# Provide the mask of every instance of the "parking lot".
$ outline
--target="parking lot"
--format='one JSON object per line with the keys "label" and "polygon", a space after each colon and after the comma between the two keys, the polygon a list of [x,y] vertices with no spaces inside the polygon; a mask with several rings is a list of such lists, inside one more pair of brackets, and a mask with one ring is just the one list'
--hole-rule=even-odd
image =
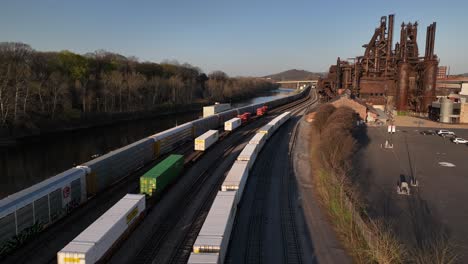
{"label": "parking lot", "polygon": [[[355,165],[359,168],[357,178],[360,184],[362,193],[366,199],[369,206],[369,214],[374,218],[384,218],[393,223],[398,235],[406,241],[412,242],[435,239],[435,236],[448,235],[453,242],[460,246],[457,250],[461,256],[461,263],[468,263],[468,254],[461,255],[468,250],[468,228],[467,224],[468,214],[468,146],[464,144],[453,144],[450,139],[434,135],[421,135],[420,131],[432,128],[404,127],[397,127],[396,133],[392,135],[387,134],[387,127],[368,127],[367,131],[368,139],[363,148],[357,153]],[[411,187],[409,196],[396,194],[396,186],[400,174],[417,177],[418,187]],[[468,130],[462,129],[450,129],[459,137],[468,139]],[[386,139],[393,148],[384,148]]]}

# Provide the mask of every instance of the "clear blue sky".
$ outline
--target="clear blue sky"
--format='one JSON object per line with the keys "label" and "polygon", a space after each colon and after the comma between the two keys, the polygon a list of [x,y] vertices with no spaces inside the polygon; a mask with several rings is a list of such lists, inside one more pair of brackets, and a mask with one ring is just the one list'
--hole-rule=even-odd
{"label": "clear blue sky", "polygon": [[445,0],[429,1],[403,0],[371,1],[316,1],[230,0],[159,0],[147,1],[93,0],[3,0],[0,6],[0,41],[19,41],[27,43],[37,50],[46,51],[69,50],[80,53],[103,49],[129,56],[137,56],[140,60],[159,62],[166,59],[174,59],[201,67],[206,72],[222,70],[231,75],[244,75],[259,76],[294,68],[315,71],[326,71],[330,65],[336,61],[336,57],[349,58],[363,53],[362,44],[368,42],[379,22],[380,16],[392,13],[396,15],[395,38],[399,38],[399,25],[404,21],[419,21],[419,52],[424,55],[425,28],[433,21],[437,21],[436,44],[435,50],[441,60],[441,65],[450,65],[452,73],[468,72],[468,1],[453,1]]}

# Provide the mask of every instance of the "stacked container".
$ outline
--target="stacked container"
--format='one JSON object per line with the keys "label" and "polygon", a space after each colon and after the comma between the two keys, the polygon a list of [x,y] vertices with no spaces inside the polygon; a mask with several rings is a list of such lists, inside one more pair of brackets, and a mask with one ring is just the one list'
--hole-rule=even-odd
{"label": "stacked container", "polygon": [[260,152],[261,148],[262,148],[266,141],[266,134],[262,133],[256,133],[254,137],[249,141],[249,144],[257,144],[258,146],[259,151],[257,152]]}
{"label": "stacked container", "polygon": [[140,177],[140,193],[143,193],[152,196],[155,191],[159,192],[163,190],[170,183],[181,174],[184,164],[184,159],[183,155],[170,155],[170,156],[158,164]]}
{"label": "stacked container", "polygon": [[251,114],[250,112],[246,112],[237,116],[239,117],[237,118],[240,118],[242,123],[243,124],[247,123],[250,120]]}
{"label": "stacked container", "polygon": [[256,109],[256,115],[258,116],[262,116],[266,114],[268,108],[267,106],[263,106]]}
{"label": "stacked container", "polygon": [[261,133],[266,134],[266,138],[267,140],[270,136],[270,134],[272,134],[274,129],[273,125],[272,125],[269,123],[258,130],[257,133]]}
{"label": "stacked container", "polygon": [[248,168],[250,169],[253,165],[257,156],[258,152],[257,150],[258,146],[257,144],[247,144],[237,158],[237,161],[244,161],[248,162]]}
{"label": "stacked container", "polygon": [[133,225],[137,223],[145,209],[145,196],[136,194],[127,194],[111,208],[80,234],[76,238],[57,253],[57,260],[58,264],[94,263],[100,260],[108,254],[110,249],[123,238],[126,233]]}
{"label": "stacked container", "polygon": [[200,232],[193,246],[193,253],[215,253],[219,254],[219,263],[223,263],[228,247],[231,231],[236,213],[235,196],[235,192],[218,192]]}
{"label": "stacked container", "polygon": [[240,201],[249,175],[249,171],[248,162],[244,161],[235,161],[233,165],[227,175],[221,187],[221,191],[236,191],[236,206]]}
{"label": "stacked container", "polygon": [[273,126],[275,131],[278,127],[279,127],[290,118],[290,112],[286,112],[278,116],[268,123],[268,124]]}
{"label": "stacked container", "polygon": [[215,253],[202,253],[198,254],[194,253],[191,253],[188,261],[187,264],[218,264],[219,254]]}
{"label": "stacked container", "polygon": [[224,130],[227,131],[232,131],[239,127],[240,127],[241,123],[242,123],[240,118],[232,118],[224,123]]}
{"label": "stacked container", "polygon": [[218,130],[210,130],[208,131],[202,135],[196,138],[195,141],[194,148],[195,150],[204,151],[206,150],[217,141],[219,137]]}
{"label": "stacked container", "polygon": [[217,114],[218,113],[229,110],[231,108],[230,104],[215,104],[215,105],[203,107],[203,117],[206,117]]}

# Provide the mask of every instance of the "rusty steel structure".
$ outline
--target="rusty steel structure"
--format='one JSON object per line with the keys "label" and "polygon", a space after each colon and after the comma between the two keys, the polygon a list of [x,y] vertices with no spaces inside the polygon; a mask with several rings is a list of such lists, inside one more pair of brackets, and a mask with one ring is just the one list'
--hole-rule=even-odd
{"label": "rusty steel structure", "polygon": [[428,107],[435,98],[435,89],[438,70],[438,59],[434,52],[436,26],[435,22],[427,27],[425,53],[424,57],[420,57],[417,41],[418,31],[418,23],[402,23],[400,31],[400,38],[393,48],[394,14],[381,17],[380,23],[369,42],[362,47],[366,49],[363,55],[344,61],[338,58],[336,64],[331,66],[327,76],[319,80],[318,87],[322,95],[329,99],[336,96],[342,91],[347,89],[351,91],[352,95],[358,97],[363,101],[371,104],[385,105],[387,110],[397,110],[401,111],[410,110],[420,112],[428,112]]}

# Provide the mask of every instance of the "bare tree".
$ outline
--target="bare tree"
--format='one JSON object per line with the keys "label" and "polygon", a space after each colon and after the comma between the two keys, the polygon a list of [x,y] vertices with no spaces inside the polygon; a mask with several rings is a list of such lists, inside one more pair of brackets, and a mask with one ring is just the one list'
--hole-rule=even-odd
{"label": "bare tree", "polygon": [[52,119],[54,119],[56,114],[57,109],[57,105],[62,102],[64,95],[66,95],[68,88],[67,82],[66,81],[61,73],[57,72],[53,72],[50,77],[49,82],[49,87],[51,95],[52,100],[51,115]]}

